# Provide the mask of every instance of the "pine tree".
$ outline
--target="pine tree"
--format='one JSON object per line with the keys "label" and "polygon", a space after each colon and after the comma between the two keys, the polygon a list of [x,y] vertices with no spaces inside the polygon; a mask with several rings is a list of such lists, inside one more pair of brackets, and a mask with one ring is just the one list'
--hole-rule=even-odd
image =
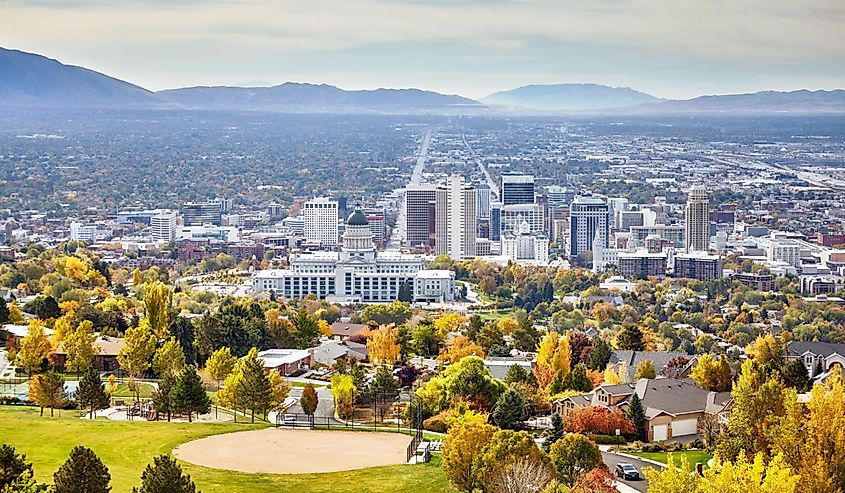
{"label": "pine tree", "polygon": [[194,483],[191,479],[190,475],[183,473],[181,468],[172,456],[168,455],[163,455],[154,458],[154,463],[147,466],[141,476],[142,484],[140,488],[133,488],[133,493],[199,493]]}
{"label": "pine tree", "polygon": [[300,309],[293,319],[293,323],[296,329],[295,336],[299,349],[305,349],[309,348],[314,340],[320,337],[319,327],[315,319],[304,309]]}
{"label": "pine tree", "polygon": [[98,372],[94,368],[89,367],[82,376],[75,397],[80,408],[89,410],[89,419],[94,419],[94,413],[98,410],[107,408],[110,402],[109,395],[105,392],[105,387]]}
{"label": "pine tree", "polygon": [[10,318],[10,311],[7,303],[4,297],[0,297],[0,324],[5,324],[9,322]]}
{"label": "pine tree", "polygon": [[254,423],[255,415],[263,416],[270,407],[271,395],[271,387],[269,379],[263,368],[263,360],[257,357],[258,352],[256,348],[252,348],[242,361],[242,380],[238,386],[236,399],[242,409],[250,410],[251,418],[251,422]]}
{"label": "pine tree", "polygon": [[172,398],[172,394],[176,381],[176,377],[170,373],[166,373],[159,381],[158,388],[154,389],[152,393],[152,399],[153,405],[157,413],[162,414],[166,414],[168,422],[171,421],[174,405]]}
{"label": "pine tree", "polygon": [[300,405],[303,411],[307,415],[313,415],[317,408],[319,400],[316,390],[313,384],[309,383],[305,386],[300,401]]}
{"label": "pine tree", "polygon": [[590,392],[593,388],[592,382],[587,375],[585,365],[578,364],[573,369],[568,376],[566,386],[567,389],[581,392]]}
{"label": "pine tree", "polygon": [[189,422],[192,422],[192,413],[203,414],[210,412],[211,404],[210,400],[194,367],[188,367],[183,370],[170,393],[170,399],[172,408],[178,413],[187,413]]}
{"label": "pine tree", "polygon": [[644,409],[641,400],[635,392],[629,402],[629,406],[626,414],[628,418],[634,425],[638,439],[643,441],[647,440],[647,422]]}
{"label": "pine tree", "polygon": [[501,428],[506,429],[514,429],[520,422],[524,421],[526,416],[525,407],[525,403],[521,395],[516,390],[508,388],[502,395],[497,402],[493,411],[490,415],[490,421]]}
{"label": "pine tree", "polygon": [[633,324],[629,324],[625,326],[617,337],[617,344],[620,349],[624,350],[641,351],[644,349],[643,336],[642,330],[637,326]]}
{"label": "pine tree", "polygon": [[789,362],[784,368],[783,377],[784,383],[789,387],[793,387],[799,393],[806,392],[809,384],[809,375],[805,365],[801,359],[796,359]]}
{"label": "pine tree", "polygon": [[563,420],[560,414],[556,412],[554,412],[551,419],[552,427],[543,443],[543,450],[548,452],[551,446],[565,435],[564,425]]}
{"label": "pine tree", "polygon": [[109,484],[111,477],[108,469],[91,449],[81,446],[76,446],[71,452],[68,460],[55,472],[54,477],[54,493],[107,493],[111,491]]}
{"label": "pine tree", "polygon": [[15,448],[7,444],[2,444],[0,447],[0,491],[5,491],[5,488],[14,482],[28,471],[32,472],[32,465],[26,461],[26,456],[22,454],[17,454]]}
{"label": "pine tree", "polygon": [[603,371],[609,362],[611,354],[611,350],[608,344],[599,338],[595,338],[594,343],[594,349],[588,361],[588,368],[595,371]]}

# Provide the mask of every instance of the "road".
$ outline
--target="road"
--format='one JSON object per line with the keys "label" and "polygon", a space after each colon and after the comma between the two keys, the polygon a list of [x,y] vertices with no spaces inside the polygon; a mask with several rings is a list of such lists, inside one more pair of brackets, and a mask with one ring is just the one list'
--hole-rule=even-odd
{"label": "road", "polygon": [[[314,415],[318,418],[334,418],[333,398],[330,390],[325,387],[316,388],[318,399],[318,405]],[[291,413],[303,413],[299,402],[304,389],[301,387],[295,387],[291,389],[289,396],[295,398],[296,402],[287,411]]]}
{"label": "road", "polygon": [[[422,184],[422,176],[427,159],[434,129],[430,127],[426,132],[419,150],[418,149],[416,160],[408,186],[417,185]],[[399,212],[394,226],[391,231],[391,235],[385,247],[386,250],[396,250],[400,249],[405,240],[406,232],[406,215],[404,199],[399,207]]]}
{"label": "road", "polygon": [[410,179],[409,185],[417,185],[422,183],[422,175],[427,158],[433,132],[433,128],[429,128],[424,136],[422,144],[417,154],[417,160]]}
{"label": "road", "polygon": [[491,192],[491,198],[495,201],[499,201],[499,192],[498,187],[481,159],[466,139],[466,136],[462,134],[463,143],[477,165],[482,174],[484,175]]}
{"label": "road", "polygon": [[[608,452],[602,452],[603,458],[605,463],[612,474],[616,465],[620,463],[627,462],[635,466],[641,473],[646,468],[655,468],[655,466],[642,461],[619,456]],[[617,480],[629,486],[635,490],[643,493],[647,492],[648,486],[648,481],[644,479],[637,481],[632,481],[628,480],[622,481],[617,478]]]}

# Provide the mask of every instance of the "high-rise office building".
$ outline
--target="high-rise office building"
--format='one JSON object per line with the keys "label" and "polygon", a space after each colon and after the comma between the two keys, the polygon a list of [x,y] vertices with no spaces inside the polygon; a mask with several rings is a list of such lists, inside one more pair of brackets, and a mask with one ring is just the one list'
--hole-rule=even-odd
{"label": "high-rise office building", "polygon": [[539,234],[545,234],[545,217],[543,205],[538,204],[516,204],[512,205],[506,205],[501,208],[500,230],[502,235],[515,233],[519,230],[523,221],[528,222],[530,229],[530,233]]}
{"label": "high-rise office building", "polygon": [[171,242],[175,240],[177,227],[177,215],[175,211],[163,211],[150,218],[151,233],[154,241]]}
{"label": "high-rise office building", "polygon": [[437,254],[445,254],[454,259],[474,258],[476,254],[477,223],[476,204],[477,196],[475,188],[465,185],[463,177],[459,176],[450,176],[445,187],[437,187],[436,194],[435,249]]}
{"label": "high-rise office building", "polygon": [[432,230],[429,218],[429,204],[435,200],[436,192],[436,187],[429,185],[411,185],[406,189],[405,194],[404,206],[405,210],[405,237],[408,247],[423,246],[431,246],[430,230]]}
{"label": "high-rise office building", "polygon": [[500,241],[502,229],[501,224],[501,215],[503,206],[501,202],[491,202],[491,213],[489,235],[490,240],[495,241]]}
{"label": "high-rise office building", "polygon": [[489,219],[491,207],[491,191],[489,185],[482,183],[475,186],[477,195],[476,206],[477,214],[479,219]]}
{"label": "high-rise office building", "polygon": [[271,220],[275,220],[282,219],[286,212],[286,208],[281,204],[275,202],[271,202],[267,208],[268,215]]}
{"label": "high-rise office building", "polygon": [[611,215],[608,203],[604,200],[596,197],[586,196],[576,196],[570,206],[569,225],[570,236],[569,241],[569,255],[574,257],[586,251],[592,250],[593,241],[597,238],[599,242],[604,248],[608,248],[609,228],[611,221]]}
{"label": "high-rise office building", "polygon": [[503,205],[526,204],[533,204],[535,201],[535,185],[533,175],[515,174],[503,174],[501,178],[502,180],[502,189],[501,198]]}
{"label": "high-rise office building", "polygon": [[546,187],[547,202],[549,208],[566,208],[569,204],[567,200],[568,193],[563,187],[555,185]]}
{"label": "high-rise office building", "polygon": [[698,251],[707,252],[709,244],[709,204],[706,189],[702,186],[694,186],[689,193],[685,210],[685,226],[686,252]]}
{"label": "high-rise office building", "polygon": [[182,208],[183,221],[185,226],[201,226],[207,224],[221,226],[221,202],[208,201],[210,202],[187,202]]}
{"label": "high-rise office building", "polygon": [[378,245],[383,245],[387,239],[387,230],[385,216],[385,209],[378,207],[363,208],[363,212],[367,217],[373,237],[373,241]]}
{"label": "high-rise office building", "polygon": [[339,205],[337,201],[329,198],[322,197],[309,200],[303,205],[304,235],[307,242],[333,248],[337,246],[339,239],[338,221],[339,215]]}

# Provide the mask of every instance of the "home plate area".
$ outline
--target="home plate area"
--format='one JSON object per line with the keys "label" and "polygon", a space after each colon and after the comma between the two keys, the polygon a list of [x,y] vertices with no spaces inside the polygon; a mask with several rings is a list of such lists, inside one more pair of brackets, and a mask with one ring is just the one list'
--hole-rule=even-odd
{"label": "home plate area", "polygon": [[264,429],[216,435],[183,444],[174,449],[174,455],[181,460],[206,467],[254,473],[293,474],[334,472],[378,466],[407,463],[406,452],[409,436],[393,433],[278,429]]}

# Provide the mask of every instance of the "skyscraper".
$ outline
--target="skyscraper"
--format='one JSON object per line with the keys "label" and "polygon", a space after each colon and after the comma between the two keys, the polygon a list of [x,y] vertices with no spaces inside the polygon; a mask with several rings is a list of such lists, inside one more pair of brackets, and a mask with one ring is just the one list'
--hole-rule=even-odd
{"label": "skyscraper", "polygon": [[569,221],[570,235],[569,244],[570,256],[574,257],[586,251],[592,250],[593,241],[597,240],[604,248],[608,247],[609,228],[611,220],[610,208],[606,201],[597,197],[585,196],[576,196],[570,207]]}
{"label": "skyscraper", "polygon": [[337,246],[339,239],[338,230],[339,208],[338,202],[329,198],[322,197],[309,200],[303,205],[304,235],[307,242],[314,243],[333,248]]}
{"label": "skyscraper", "polygon": [[704,252],[708,251],[709,241],[709,203],[706,189],[702,186],[694,186],[689,192],[685,210],[685,227],[686,249],[687,252],[699,251]]}
{"label": "skyscraper", "polygon": [[439,187],[436,192],[435,250],[437,254],[445,254],[454,259],[474,258],[476,254],[476,240],[477,224],[476,203],[477,197],[475,189],[464,184],[463,176],[449,176],[446,187]]}
{"label": "skyscraper", "polygon": [[405,238],[408,246],[413,247],[423,245],[430,245],[429,203],[435,201],[436,187],[429,185],[411,185],[406,189],[405,194],[404,206],[405,210]]}
{"label": "skyscraper", "polygon": [[501,198],[503,205],[526,204],[533,204],[535,201],[535,189],[534,178],[532,175],[516,174],[504,174],[502,177],[502,191]]}
{"label": "skyscraper", "polygon": [[479,219],[489,219],[491,206],[491,191],[489,185],[482,183],[475,186],[477,195],[476,206],[477,214]]}
{"label": "skyscraper", "polygon": [[175,239],[177,227],[177,215],[175,211],[162,211],[150,218],[151,234],[154,241],[171,242]]}
{"label": "skyscraper", "polygon": [[185,203],[182,209],[183,221],[185,226],[201,226],[205,224],[221,225],[221,202],[210,201],[201,203],[189,202]]}

